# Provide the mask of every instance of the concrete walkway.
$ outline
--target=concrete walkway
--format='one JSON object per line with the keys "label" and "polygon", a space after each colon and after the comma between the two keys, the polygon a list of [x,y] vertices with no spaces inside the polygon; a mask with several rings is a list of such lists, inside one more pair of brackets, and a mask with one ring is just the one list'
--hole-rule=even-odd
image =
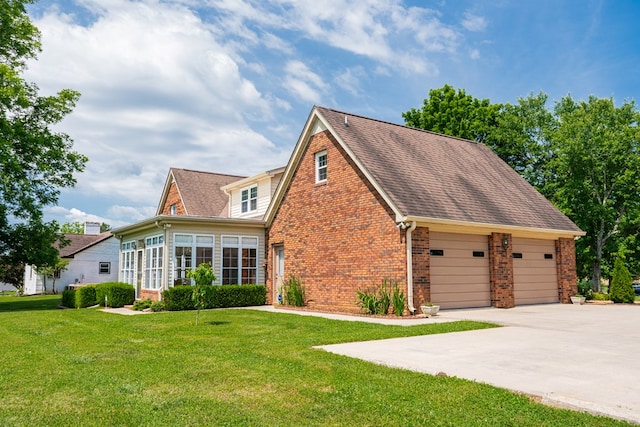
{"label": "concrete walkway", "polygon": [[538,396],[546,403],[640,423],[640,305],[572,305],[552,304],[519,307],[507,309],[444,310],[434,319],[421,319],[421,322],[461,320],[477,320],[502,324],[503,328],[446,334],[321,346],[324,350],[389,366],[433,374],[443,372],[450,376],[460,377]]}

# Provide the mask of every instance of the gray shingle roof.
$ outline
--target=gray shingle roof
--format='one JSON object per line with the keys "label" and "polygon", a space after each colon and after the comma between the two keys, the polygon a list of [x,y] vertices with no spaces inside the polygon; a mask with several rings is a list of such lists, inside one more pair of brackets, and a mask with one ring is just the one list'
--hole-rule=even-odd
{"label": "gray shingle roof", "polygon": [[[404,216],[410,216],[479,223],[580,232],[579,228],[486,146],[482,144],[346,113],[322,107],[315,107],[319,113],[333,129]],[[345,115],[349,123],[345,127]]]}
{"label": "gray shingle roof", "polygon": [[244,178],[244,176],[229,175],[175,168],[170,168],[173,175],[188,215],[193,216],[227,216],[228,195],[221,190],[221,187]]}
{"label": "gray shingle roof", "polygon": [[69,245],[59,248],[59,254],[61,258],[65,258],[72,257],[76,254],[107,239],[112,237],[112,233],[110,231],[106,231],[97,235],[79,234],[65,234],[64,236],[67,241],[69,241]]}

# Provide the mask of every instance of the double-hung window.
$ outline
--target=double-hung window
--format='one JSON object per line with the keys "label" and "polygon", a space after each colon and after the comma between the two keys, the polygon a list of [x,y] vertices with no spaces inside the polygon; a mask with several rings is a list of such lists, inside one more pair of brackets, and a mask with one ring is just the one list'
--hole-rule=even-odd
{"label": "double-hung window", "polygon": [[174,234],[174,268],[173,285],[188,285],[192,284],[191,279],[187,278],[187,272],[195,268],[202,263],[209,263],[213,265],[214,236],[209,235]]}
{"label": "double-hung window", "polygon": [[146,238],[145,243],[146,252],[145,267],[145,274],[144,287],[147,289],[158,289],[162,287],[163,265],[163,246],[164,244],[162,235]]}
{"label": "double-hung window", "polygon": [[241,212],[243,213],[252,212],[257,210],[257,202],[258,186],[253,186],[248,188],[241,190]]}
{"label": "double-hung window", "polygon": [[257,280],[257,261],[258,237],[246,236],[222,236],[222,284],[254,284]]}
{"label": "double-hung window", "polygon": [[315,169],[316,183],[323,182],[327,180],[327,151],[322,151],[315,154]]}
{"label": "double-hung window", "polygon": [[135,243],[132,241],[129,242],[125,242],[122,244],[121,255],[121,281],[134,285],[134,265]]}

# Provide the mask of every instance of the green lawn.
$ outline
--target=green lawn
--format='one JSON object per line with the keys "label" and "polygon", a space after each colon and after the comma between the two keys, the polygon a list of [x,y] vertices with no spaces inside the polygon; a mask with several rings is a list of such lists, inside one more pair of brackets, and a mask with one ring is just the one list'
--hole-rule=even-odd
{"label": "green lawn", "polygon": [[195,312],[177,312],[130,316],[104,313],[95,309],[55,310],[60,296],[49,297],[0,297],[0,426],[151,426],[155,425],[304,426],[318,425],[345,426],[400,426],[417,425],[440,426],[603,426],[625,424],[609,419],[540,405],[523,396],[490,386],[455,378],[438,377],[385,367],[313,349],[314,345],[458,331],[488,327],[483,323],[461,322],[407,327],[336,321],[299,315],[234,309],[201,311],[199,327],[195,327]]}

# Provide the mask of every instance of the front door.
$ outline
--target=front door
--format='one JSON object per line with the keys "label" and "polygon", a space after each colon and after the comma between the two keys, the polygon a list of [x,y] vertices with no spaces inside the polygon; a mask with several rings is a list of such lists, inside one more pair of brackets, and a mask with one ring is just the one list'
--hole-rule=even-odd
{"label": "front door", "polygon": [[282,290],[284,283],[284,246],[274,246],[274,270],[273,293],[274,303],[284,303],[283,299]]}

